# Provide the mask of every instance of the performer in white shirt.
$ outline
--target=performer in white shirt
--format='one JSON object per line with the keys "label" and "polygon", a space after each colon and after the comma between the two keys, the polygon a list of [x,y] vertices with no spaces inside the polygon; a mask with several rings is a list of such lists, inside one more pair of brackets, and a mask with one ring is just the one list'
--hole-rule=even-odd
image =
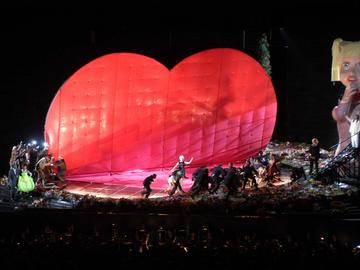
{"label": "performer in white shirt", "polygon": [[351,137],[351,143],[352,147],[357,148],[359,147],[359,141],[360,123],[360,116],[357,114],[354,119],[350,119],[350,126],[349,130]]}

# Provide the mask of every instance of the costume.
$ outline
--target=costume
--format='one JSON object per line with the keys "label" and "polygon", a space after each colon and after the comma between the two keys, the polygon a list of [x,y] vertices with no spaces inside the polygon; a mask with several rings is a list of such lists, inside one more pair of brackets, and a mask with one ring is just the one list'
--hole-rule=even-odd
{"label": "costume", "polygon": [[144,189],[143,190],[141,193],[143,195],[145,195],[145,199],[146,197],[147,199],[152,191],[152,189],[150,187],[151,183],[153,182],[156,177],[156,175],[154,174],[152,175],[151,175],[145,178],[143,182]]}
{"label": "costume", "polygon": [[320,149],[319,145],[316,145],[312,144],[309,149],[308,151],[310,154],[310,158],[309,156],[310,162],[310,172],[308,173],[312,174],[313,168],[315,164],[315,170],[317,175],[318,171],[318,163],[320,156]]}
{"label": "costume", "polygon": [[22,171],[19,176],[18,181],[18,190],[21,192],[30,192],[34,190],[35,186],[33,179],[29,174],[27,171]]}
{"label": "costume", "polygon": [[359,147],[359,137],[360,127],[360,123],[359,119],[353,119],[350,124],[349,130],[351,137],[351,143],[352,147],[357,148]]}

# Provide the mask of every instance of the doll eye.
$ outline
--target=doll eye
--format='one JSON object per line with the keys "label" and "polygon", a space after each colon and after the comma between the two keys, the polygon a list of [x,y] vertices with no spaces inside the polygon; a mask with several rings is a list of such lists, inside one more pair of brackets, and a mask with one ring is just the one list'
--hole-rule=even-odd
{"label": "doll eye", "polygon": [[343,63],[343,69],[344,71],[348,71],[350,68],[350,64],[348,63]]}

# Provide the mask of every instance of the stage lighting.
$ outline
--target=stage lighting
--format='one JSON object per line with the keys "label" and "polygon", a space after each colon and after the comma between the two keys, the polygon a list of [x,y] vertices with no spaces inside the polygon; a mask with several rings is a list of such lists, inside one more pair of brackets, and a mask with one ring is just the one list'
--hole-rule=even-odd
{"label": "stage lighting", "polygon": [[49,146],[47,142],[44,142],[43,145],[44,149],[45,148]]}
{"label": "stage lighting", "polygon": [[360,244],[359,244],[353,248],[353,254],[357,256],[360,256]]}
{"label": "stage lighting", "polygon": [[31,143],[33,145],[37,145],[37,141],[36,140],[32,140]]}

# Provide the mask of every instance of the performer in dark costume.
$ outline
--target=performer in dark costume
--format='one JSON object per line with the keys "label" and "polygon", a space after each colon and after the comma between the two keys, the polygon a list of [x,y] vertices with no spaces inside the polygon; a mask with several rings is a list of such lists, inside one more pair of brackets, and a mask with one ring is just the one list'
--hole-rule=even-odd
{"label": "performer in dark costume", "polygon": [[194,182],[193,186],[190,189],[191,195],[193,196],[197,195],[200,191],[207,191],[208,189],[209,178],[208,173],[208,169],[204,166],[203,166],[199,168],[193,173],[193,177],[192,177]]}
{"label": "performer in dark costume", "polygon": [[260,150],[258,153],[257,157],[256,157],[258,161],[261,165],[266,167],[267,166],[269,162],[269,158],[268,155],[263,153],[264,152]]}
{"label": "performer in dark costume", "polygon": [[311,144],[308,151],[309,155],[310,165],[310,169],[309,174],[311,175],[313,170],[314,164],[315,166],[315,171],[317,175],[318,173],[318,163],[320,156],[320,146],[317,144],[319,143],[317,139],[313,137],[312,142],[312,146]]}
{"label": "performer in dark costume", "polygon": [[144,179],[143,183],[144,189],[141,193],[143,195],[145,195],[145,198],[148,198],[152,190],[150,187],[151,183],[153,182],[157,175],[155,174],[153,174],[149,176]]}
{"label": "performer in dark costume", "polygon": [[224,180],[225,172],[223,168],[222,169],[222,164],[220,164],[216,166],[212,169],[212,181],[213,185],[210,191],[210,193],[216,193],[219,187],[221,182]]}
{"label": "performer in dark costume", "polygon": [[173,171],[178,167],[179,170],[181,174],[181,177],[186,178],[187,178],[186,176],[185,169],[185,165],[190,165],[193,160],[193,156],[189,161],[185,161],[185,159],[183,155],[181,155],[179,156],[179,160],[176,164],[176,165],[170,170]]}
{"label": "performer in dark costume", "polygon": [[233,195],[237,193],[237,189],[238,185],[237,180],[237,171],[235,167],[234,168],[233,163],[229,162],[229,167],[225,169],[225,172],[226,174],[224,178],[224,184],[228,190],[228,192],[225,199],[229,199],[230,195]]}
{"label": "performer in dark costume", "polygon": [[252,181],[252,185],[255,186],[256,190],[258,188],[255,176],[256,175],[258,174],[256,170],[252,165],[249,159],[247,160],[246,160],[245,164],[242,170],[243,174],[244,174],[244,178],[243,189],[245,189],[248,179],[251,179]]}

